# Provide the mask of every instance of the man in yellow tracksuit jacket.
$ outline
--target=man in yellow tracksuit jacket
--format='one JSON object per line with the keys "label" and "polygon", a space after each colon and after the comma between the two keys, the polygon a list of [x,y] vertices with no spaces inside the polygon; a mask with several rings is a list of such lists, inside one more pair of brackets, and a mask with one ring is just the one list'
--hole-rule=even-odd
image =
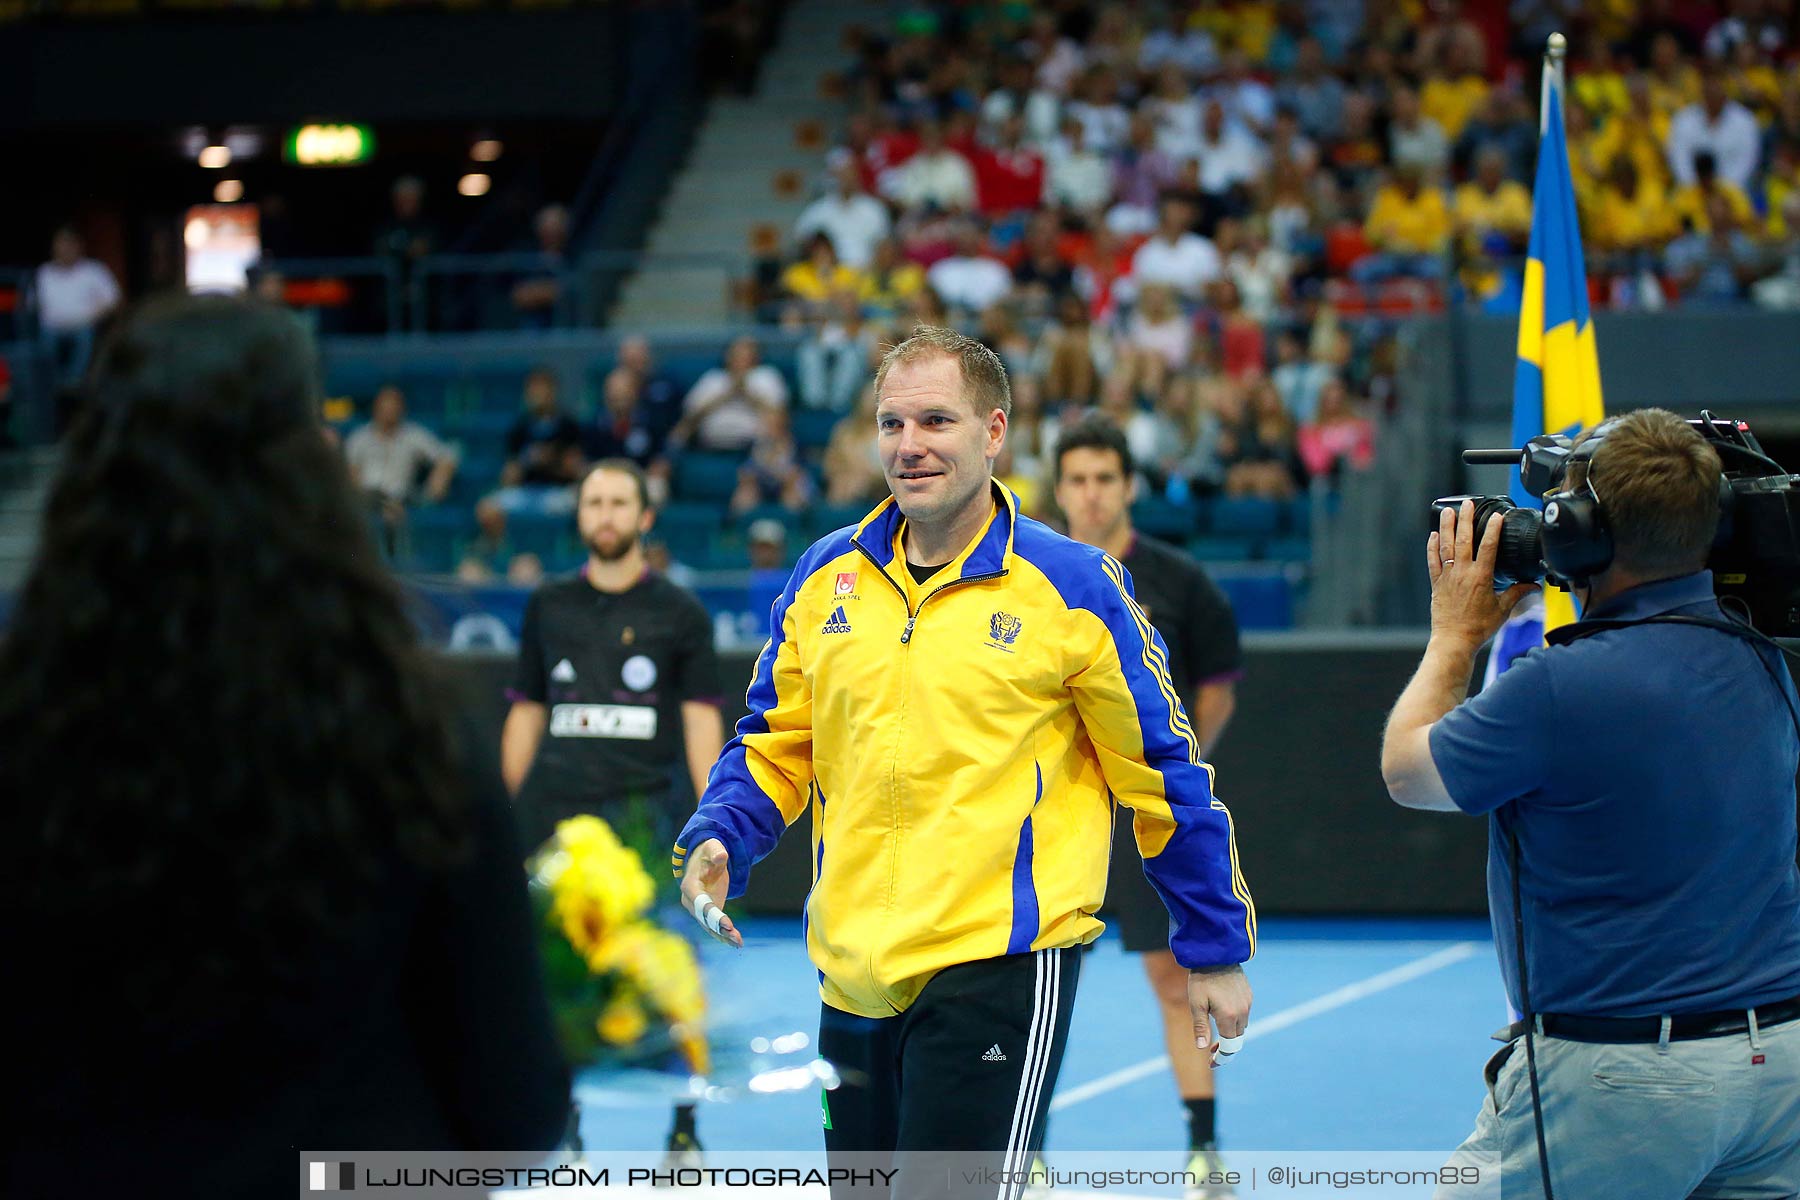
{"label": "man in yellow tracksuit jacket", "polygon": [[[1251,992],[1240,965],[1254,954],[1256,915],[1238,865],[1233,829],[1168,672],[1165,646],[1133,599],[1129,577],[1114,559],[1018,514],[1016,497],[991,479],[1011,404],[1003,366],[990,350],[952,331],[923,328],[888,354],[876,378],[879,449],[892,496],[856,527],[828,535],[805,552],[775,607],[741,720],[673,854],[687,904],[724,941],[742,942],[718,903],[743,893],[751,869],[806,808],[812,810],[814,883],[806,905],[808,951],[821,976],[821,1052],[846,1079],[823,1099],[828,1152],[978,1151],[1019,1180],[1039,1146],[1072,1008],[1081,947],[1100,935],[1114,801],[1131,807],[1147,875],[1171,913],[1170,949],[1188,969],[1197,1040],[1215,1053],[1234,1051],[1246,1025]],[[911,1175],[903,1158],[897,1194],[945,1195],[946,1179]]]}

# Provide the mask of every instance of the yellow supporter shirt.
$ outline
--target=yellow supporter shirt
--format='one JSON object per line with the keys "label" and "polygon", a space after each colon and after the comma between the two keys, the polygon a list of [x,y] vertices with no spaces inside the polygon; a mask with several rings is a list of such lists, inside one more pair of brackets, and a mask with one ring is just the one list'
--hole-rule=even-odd
{"label": "yellow supporter shirt", "polygon": [[1653,107],[1666,118],[1688,104],[1699,101],[1700,95],[1700,82],[1698,73],[1691,67],[1683,64],[1669,80],[1652,73],[1648,78],[1648,87]]}
{"label": "yellow supporter shirt", "polygon": [[1365,224],[1365,236],[1375,249],[1403,253],[1427,254],[1442,252],[1451,231],[1451,218],[1440,191],[1425,186],[1409,201],[1398,185],[1386,185],[1378,191]]}
{"label": "yellow supporter shirt", "polygon": [[1600,138],[1600,131],[1595,130],[1584,135],[1576,135],[1570,139],[1570,162],[1572,182],[1579,206],[1589,204],[1605,175],[1605,159],[1599,151],[1603,148]]}
{"label": "yellow supporter shirt", "polygon": [[1486,101],[1489,89],[1485,80],[1476,75],[1467,75],[1457,79],[1436,78],[1426,81],[1420,93],[1420,108],[1422,113],[1438,122],[1448,140],[1454,142],[1459,136],[1470,118]]}
{"label": "yellow supporter shirt", "polygon": [[1679,233],[1680,229],[1660,184],[1641,180],[1635,197],[1627,197],[1616,188],[1608,186],[1599,189],[1587,228],[1598,246],[1614,249],[1644,249],[1658,245]]}
{"label": "yellow supporter shirt", "polygon": [[1584,71],[1574,77],[1569,86],[1575,96],[1595,117],[1597,121],[1603,121],[1614,114],[1623,113],[1629,109],[1629,96],[1623,75],[1613,71],[1599,72]]}
{"label": "yellow supporter shirt", "polygon": [[1455,193],[1454,215],[1458,229],[1480,233],[1492,230],[1509,235],[1524,235],[1529,233],[1532,217],[1532,203],[1530,194],[1524,186],[1515,181],[1506,180],[1491,194],[1474,181],[1462,184]]}
{"label": "yellow supporter shirt", "polygon": [[1585,14],[1599,32],[1613,42],[1622,41],[1631,33],[1638,19],[1638,0],[1591,0],[1584,6]]}
{"label": "yellow supporter shirt", "polygon": [[895,311],[922,291],[925,285],[925,276],[922,268],[911,262],[903,262],[885,274],[872,270],[863,273],[861,283],[860,296],[864,304],[881,311]]}
{"label": "yellow supporter shirt", "polygon": [[836,291],[857,292],[861,283],[860,275],[855,269],[840,264],[826,271],[821,271],[811,263],[803,260],[788,267],[781,276],[782,287],[790,294],[809,301],[823,301]]}
{"label": "yellow supporter shirt", "polygon": [[1232,48],[1240,50],[1254,63],[1263,63],[1267,58],[1277,25],[1274,5],[1266,0],[1249,0],[1241,4],[1204,6],[1190,18],[1189,24],[1210,34],[1221,49]]}
{"label": "yellow supporter shirt", "polygon": [[1766,230],[1770,238],[1779,240],[1788,237],[1789,229],[1783,211],[1784,206],[1789,196],[1800,189],[1800,172],[1784,177],[1771,170],[1766,182],[1767,218]]}
{"label": "yellow supporter shirt", "polygon": [[[1670,201],[1671,218],[1678,228],[1684,220],[1697,232],[1711,233],[1711,224],[1706,211],[1706,197],[1697,183],[1675,189]],[[1746,194],[1736,186],[1722,179],[1717,179],[1714,186],[1725,198],[1740,228],[1753,235],[1754,214],[1752,206]]]}
{"label": "yellow supporter shirt", "polygon": [[1767,128],[1780,104],[1781,88],[1779,77],[1772,67],[1764,64],[1734,70],[1730,76],[1727,89],[1731,97],[1749,109],[1757,118],[1760,125]]}
{"label": "yellow supporter shirt", "polygon": [[1667,120],[1663,119],[1648,125],[1628,113],[1613,118],[1589,137],[1581,153],[1597,179],[1605,178],[1619,154],[1628,155],[1641,178],[1666,182],[1669,175],[1664,145],[1667,133]]}

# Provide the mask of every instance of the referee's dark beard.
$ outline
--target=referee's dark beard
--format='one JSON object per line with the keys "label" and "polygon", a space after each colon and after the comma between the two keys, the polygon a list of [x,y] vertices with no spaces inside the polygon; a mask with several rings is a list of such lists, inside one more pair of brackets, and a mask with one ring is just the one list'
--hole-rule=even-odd
{"label": "referee's dark beard", "polygon": [[617,562],[630,554],[639,543],[639,535],[633,531],[626,534],[616,543],[609,548],[596,536],[585,539],[585,544],[592,554],[603,562]]}

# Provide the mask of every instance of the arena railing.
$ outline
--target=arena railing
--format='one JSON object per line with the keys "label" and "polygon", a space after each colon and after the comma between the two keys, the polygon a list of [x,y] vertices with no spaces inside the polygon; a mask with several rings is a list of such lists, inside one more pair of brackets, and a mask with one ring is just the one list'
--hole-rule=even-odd
{"label": "arena railing", "polygon": [[[350,321],[362,327],[328,331],[389,333],[464,332],[534,326],[513,312],[509,295],[514,284],[534,279],[555,279],[561,290],[542,326],[554,328],[594,327],[601,324],[600,297],[608,292],[602,280],[648,269],[709,267],[721,269],[730,278],[741,278],[752,269],[748,256],[703,252],[658,252],[613,250],[578,253],[558,263],[537,252],[436,254],[413,261],[382,257],[281,257],[261,263],[285,276],[290,303],[313,308],[351,308]],[[319,286],[333,281],[351,283],[350,289]]]}
{"label": "arena railing", "polygon": [[1312,582],[1300,623],[1313,629],[1424,625],[1428,615],[1416,583],[1418,551],[1428,527],[1429,500],[1447,490],[1456,429],[1453,417],[1462,407],[1463,320],[1455,313],[1397,322],[1399,404],[1391,411],[1374,411],[1376,460],[1368,470],[1345,472],[1330,504],[1319,488],[1313,489]]}

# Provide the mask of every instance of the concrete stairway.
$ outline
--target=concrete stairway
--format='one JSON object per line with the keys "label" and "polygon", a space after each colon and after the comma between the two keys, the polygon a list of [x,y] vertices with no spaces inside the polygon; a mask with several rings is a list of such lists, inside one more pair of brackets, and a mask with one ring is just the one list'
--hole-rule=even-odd
{"label": "concrete stairway", "polygon": [[[609,323],[619,329],[714,325],[732,320],[732,282],[747,275],[754,235],[777,235],[785,246],[794,222],[823,179],[825,149],[845,110],[842,102],[823,95],[820,79],[850,63],[843,36],[847,26],[880,22],[883,5],[798,0],[787,11],[778,40],[762,67],[754,97],[720,96],[713,99],[686,166],[679,173],[646,245],[649,261],[625,285]],[[704,256],[710,261],[657,261],[657,255]]]}

